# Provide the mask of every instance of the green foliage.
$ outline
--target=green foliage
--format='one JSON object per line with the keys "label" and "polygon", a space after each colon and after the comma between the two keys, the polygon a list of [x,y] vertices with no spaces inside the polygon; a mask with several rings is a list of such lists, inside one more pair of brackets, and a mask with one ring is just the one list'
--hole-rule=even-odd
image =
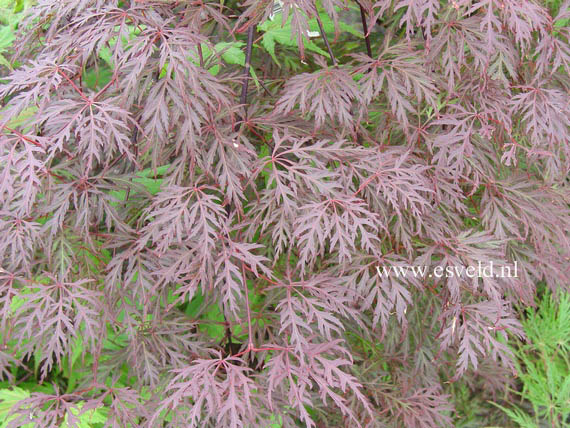
{"label": "green foliage", "polygon": [[511,407],[496,405],[504,411],[512,421],[525,428],[534,428],[542,426],[563,427],[567,422],[570,415],[570,297],[566,292],[559,296],[558,302],[550,293],[545,296],[536,310],[529,309],[527,319],[523,322],[524,328],[528,338],[528,342],[519,342],[518,346],[514,351],[518,359],[517,366],[522,386],[521,397],[525,404],[529,402],[532,408],[531,413],[515,405]]}
{"label": "green foliage", "polygon": [[[158,193],[163,182],[163,178],[159,178],[168,170],[169,165],[164,165],[154,169],[150,168],[137,172],[135,177],[132,181],[141,185],[152,195],[154,195]],[[126,190],[120,190],[118,191],[111,191],[110,195],[117,199],[117,200],[122,201],[126,198]]]}
{"label": "green foliage", "polygon": [[3,428],[7,426],[8,422],[12,419],[9,414],[13,406],[14,406],[20,401],[30,397],[30,392],[24,389],[17,387],[8,388],[0,389],[0,428]]}
{"label": "green foliage", "polygon": [[15,37],[15,33],[23,13],[33,2],[33,0],[0,0],[0,68],[5,67],[12,69],[12,65],[5,56],[11,47]]}
{"label": "green foliage", "polygon": [[78,423],[71,424],[68,422],[68,418],[69,414],[67,412],[64,418],[61,428],[97,428],[101,427],[107,420],[106,413],[106,409],[102,407],[87,410],[82,412],[81,409],[82,405],[81,404],[76,407],[78,408],[71,407],[71,413],[79,419]]}
{"label": "green foliage", "polygon": [[[76,407],[70,407],[70,411],[77,419],[72,423],[69,422],[69,414],[66,413],[59,428],[101,428],[107,420],[106,414],[107,410],[104,406],[88,409],[82,412],[83,402],[79,402]],[[39,392],[34,384],[29,384],[30,390],[23,388],[15,387],[0,389],[0,428],[5,428],[15,418],[10,413],[13,408],[22,400],[30,398],[32,392]],[[21,425],[21,428],[32,428],[36,425],[33,423]],[[54,391],[47,391],[52,393]]]}
{"label": "green foliage", "polygon": [[[285,24],[282,26],[282,13],[280,12],[271,19],[265,21],[258,25],[258,30],[264,33],[261,41],[261,45],[271,56],[277,65],[281,66],[281,62],[277,59],[276,50],[276,44],[286,47],[293,48],[297,46],[295,39],[291,37],[292,27],[292,16],[289,16]],[[303,44],[306,50],[311,51],[329,58],[329,54],[313,41],[312,38],[320,38],[320,33],[317,18],[308,20],[309,28],[308,38],[303,37]],[[320,15],[324,30],[329,37],[334,36],[335,30],[334,22],[326,13]],[[341,30],[349,33],[357,37],[362,38],[362,34],[353,26],[340,21],[339,25]]]}

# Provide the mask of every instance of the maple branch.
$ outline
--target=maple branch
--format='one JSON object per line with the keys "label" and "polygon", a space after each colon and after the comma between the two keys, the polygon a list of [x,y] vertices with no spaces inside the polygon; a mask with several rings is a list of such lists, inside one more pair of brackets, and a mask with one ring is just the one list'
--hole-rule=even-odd
{"label": "maple branch", "polygon": [[234,126],[234,130],[237,125],[247,120],[247,110],[246,106],[247,100],[247,94],[249,78],[250,70],[250,64],[252,51],[254,32],[254,27],[252,24],[248,29],[247,37],[246,54],[245,63],[243,73],[243,81],[241,91],[240,100],[240,104],[244,106],[244,117],[242,120],[240,117]]}
{"label": "maple branch", "polygon": [[89,102],[89,98],[85,95],[81,89],[77,87],[77,85],[69,78],[65,72],[58,67],[57,72],[63,76],[70,84],[73,88],[80,96],[84,101]]}
{"label": "maple branch", "polygon": [[9,127],[5,125],[0,126],[0,130],[4,130],[5,129],[19,137],[19,138],[36,146],[46,151],[46,148],[41,144],[40,143],[29,138],[24,135],[16,130]]}
{"label": "maple branch", "polygon": [[314,15],[316,15],[316,19],[318,24],[321,36],[327,49],[332,61],[334,66],[337,66],[337,62],[335,58],[331,47],[323,27],[322,21],[318,13],[318,12]]}
{"label": "maple branch", "polygon": [[203,53],[202,49],[201,44],[197,44],[197,48],[199,56],[200,66],[200,67],[204,68],[204,60]]}
{"label": "maple branch", "polygon": [[[274,281],[267,277],[261,274],[258,275],[259,278],[264,280],[272,284],[273,285],[278,285],[278,282]],[[245,269],[246,269],[251,272],[255,272],[252,269],[244,265]]]}
{"label": "maple branch", "polygon": [[112,77],[110,81],[99,91],[96,93],[92,99],[93,102],[101,95],[113,84],[117,81],[117,73],[115,72]]}
{"label": "maple branch", "polygon": [[253,43],[254,31],[254,27],[253,25],[248,28],[246,51],[246,55],[244,69],[243,73],[244,77],[244,81],[243,81],[240,99],[240,104],[246,104],[247,100],[247,93],[249,77],[251,56]]}
{"label": "maple branch", "polygon": [[234,357],[240,357],[245,354],[249,352],[253,352],[274,351],[290,351],[291,348],[287,347],[274,346],[262,347],[258,348],[253,346],[254,345],[250,346],[248,343],[248,346],[242,351],[234,355],[231,356]]}
{"label": "maple branch", "polygon": [[248,333],[248,344],[247,349],[254,349],[253,338],[251,318],[251,312],[249,300],[247,283],[246,279],[245,270],[245,265],[242,261],[242,277],[245,290],[245,296],[247,313]]}
{"label": "maple branch", "polygon": [[363,32],[368,56],[372,58],[372,54],[371,45],[370,41],[368,28],[366,18],[366,14],[365,10],[362,5],[358,1],[359,6],[361,15],[361,19],[363,28]]}

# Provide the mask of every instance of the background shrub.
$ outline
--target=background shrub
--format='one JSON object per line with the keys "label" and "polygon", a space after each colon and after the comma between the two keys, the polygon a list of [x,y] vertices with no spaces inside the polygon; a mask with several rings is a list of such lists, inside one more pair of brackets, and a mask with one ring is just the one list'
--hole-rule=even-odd
{"label": "background shrub", "polygon": [[564,294],[557,304],[551,296],[545,296],[538,309],[529,311],[528,317],[523,323],[524,329],[528,339],[527,343],[520,343],[515,349],[520,377],[523,387],[521,393],[521,403],[527,410],[515,405],[513,409],[500,406],[515,423],[523,427],[556,426],[562,426],[569,423],[570,409],[570,358],[570,300],[568,294]]}

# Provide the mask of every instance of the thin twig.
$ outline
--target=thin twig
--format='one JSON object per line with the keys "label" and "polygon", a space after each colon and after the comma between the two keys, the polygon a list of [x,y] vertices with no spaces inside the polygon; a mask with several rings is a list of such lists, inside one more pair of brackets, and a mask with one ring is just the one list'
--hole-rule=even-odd
{"label": "thin twig", "polygon": [[245,291],[245,300],[247,313],[248,335],[248,342],[247,349],[251,350],[254,348],[253,337],[251,317],[251,311],[249,299],[249,290],[247,284],[246,276],[245,271],[245,265],[242,261],[242,280],[244,285]]}
{"label": "thin twig", "polygon": [[59,68],[57,68],[57,72],[63,76],[71,85],[75,91],[79,94],[82,99],[88,103],[92,102],[83,92],[80,88],[78,88],[76,84],[70,79],[64,71]]}
{"label": "thin twig", "polygon": [[242,123],[247,120],[247,109],[246,105],[247,101],[247,95],[249,79],[250,69],[251,56],[253,43],[254,31],[254,25],[248,26],[247,40],[246,51],[246,55],[243,73],[243,79],[240,97],[240,104],[244,106],[244,114],[243,119],[238,115],[237,121],[233,124],[232,128],[234,133]]}
{"label": "thin twig", "polygon": [[361,19],[363,28],[363,32],[368,56],[372,58],[372,53],[370,40],[368,32],[368,28],[366,18],[366,14],[365,10],[361,4],[359,2],[359,6],[361,15]]}
{"label": "thin twig", "polygon": [[97,100],[97,98],[105,92],[111,85],[117,81],[118,73],[114,73],[110,81],[99,91],[98,91],[92,99],[93,102]]}
{"label": "thin twig", "polygon": [[258,78],[257,80],[261,86],[267,94],[267,95],[272,96],[274,96],[273,95],[266,86],[261,79]]}
{"label": "thin twig", "polygon": [[19,138],[36,146],[41,148],[45,151],[46,149],[42,144],[27,137],[21,133],[16,130],[9,127],[5,125],[1,125],[3,126],[0,126],[0,131],[4,129],[14,134],[19,137]]}
{"label": "thin twig", "polygon": [[246,53],[245,64],[243,74],[244,79],[242,85],[240,100],[240,104],[245,105],[247,101],[247,94],[249,78],[250,70],[250,64],[252,51],[254,32],[254,26],[252,25],[248,28],[247,39]]}
{"label": "thin twig", "polygon": [[204,68],[204,60],[202,48],[200,43],[199,45],[198,43],[197,48],[199,56],[200,66],[200,67]]}
{"label": "thin twig", "polygon": [[337,63],[333,53],[327,37],[326,36],[322,22],[318,13],[318,12],[315,14],[321,35],[332,61],[334,66],[337,66]]}

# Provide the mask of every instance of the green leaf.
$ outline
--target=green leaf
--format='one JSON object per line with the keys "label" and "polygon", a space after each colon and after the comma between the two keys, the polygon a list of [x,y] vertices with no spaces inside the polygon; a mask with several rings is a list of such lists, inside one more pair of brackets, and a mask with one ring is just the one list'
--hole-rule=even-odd
{"label": "green leaf", "polygon": [[72,426],[78,428],[92,428],[100,426],[96,424],[104,424],[107,420],[107,414],[108,410],[103,406],[93,409],[89,409],[85,412],[81,412],[81,409],[84,403],[80,402],[76,407],[71,407],[70,411],[73,415],[78,417],[79,421],[77,424],[70,425],[68,421],[68,413],[66,413],[61,428],[71,428]]}
{"label": "green leaf", "polygon": [[83,341],[79,336],[74,342],[72,346],[72,352],[71,359],[70,363],[63,364],[63,373],[66,378],[68,378],[67,392],[69,393],[73,391],[78,380],[82,375],[79,370],[76,370],[76,363],[79,358],[82,354],[84,350]]}
{"label": "green leaf", "polygon": [[[276,43],[289,47],[297,47],[297,42],[292,35],[292,28],[291,24],[292,16],[289,16],[287,21],[284,26],[281,25],[282,21],[282,13],[278,13],[272,20],[267,20],[258,25],[258,30],[264,32],[261,44],[272,57],[276,64],[280,65],[275,53]],[[335,30],[334,25],[334,21],[325,13],[320,13],[319,16],[323,25],[323,29],[328,36],[334,37]],[[309,39],[304,37],[303,42],[305,49],[318,53],[329,58],[328,52],[322,49],[315,43]],[[339,27],[341,31],[348,32],[359,38],[363,38],[363,34],[354,27],[341,21]],[[308,19],[309,31],[316,33],[320,32],[319,25],[316,18]]]}
{"label": "green leaf", "polygon": [[[155,195],[159,192],[164,180],[156,177],[163,176],[171,165],[167,164],[156,168],[157,169],[149,168],[136,173],[136,177],[131,180],[135,183],[141,184],[151,195]],[[124,201],[126,194],[126,190],[115,190],[108,194],[118,201]],[[117,204],[117,202],[113,202],[110,204]]]}
{"label": "green leaf", "polygon": [[99,56],[107,65],[110,69],[114,69],[114,65],[112,59],[112,54],[111,49],[105,46],[99,52]]}
{"label": "green leaf", "polygon": [[[220,55],[223,61],[229,64],[234,64],[244,66],[245,64],[245,54],[243,51],[243,47],[245,43],[237,41],[231,42],[220,42],[215,45],[212,50],[207,44],[203,43],[201,44],[202,58],[206,62],[211,58],[214,53]],[[208,70],[212,75],[217,75],[221,67],[217,64],[210,67]],[[197,53],[189,59],[195,64],[199,65],[198,57]]]}
{"label": "green leaf", "polygon": [[245,66],[245,54],[242,47],[246,44],[242,42],[221,42],[216,44],[214,48],[215,52],[221,52],[222,58],[226,63],[231,64],[235,64]]}
{"label": "green leaf", "polygon": [[0,65],[3,65],[8,68],[11,69],[11,65],[7,60],[1,53],[0,55]]}
{"label": "green leaf", "polygon": [[[11,119],[8,123],[8,127],[13,128],[19,128],[30,119],[34,117],[38,109],[36,106],[30,106],[21,111],[19,115]],[[23,130],[27,131],[28,127]]]}
{"label": "green leaf", "polygon": [[83,80],[88,88],[95,90],[103,87],[112,79],[113,73],[111,68],[107,66],[101,66],[97,68],[93,67],[86,71],[83,75]]}
{"label": "green leaf", "polygon": [[160,190],[160,188],[164,180],[161,178],[155,178],[166,173],[166,172],[170,166],[169,164],[158,167],[155,171],[151,167],[137,173],[136,175],[141,178],[134,178],[133,182],[139,183],[143,185],[147,191],[153,195],[157,194]]}
{"label": "green leaf", "polygon": [[5,48],[9,47],[12,43],[15,38],[13,30],[10,26],[3,26],[1,27],[0,28],[0,51]]}
{"label": "green leaf", "polygon": [[[7,389],[0,389],[0,428],[4,428],[14,417],[8,417],[9,413],[15,405],[22,400],[26,399],[30,397],[30,392],[25,390],[18,387],[14,387]],[[30,426],[31,428],[32,424],[27,424],[26,427]]]}
{"label": "green leaf", "polygon": [[[265,32],[260,43],[272,57],[276,64],[280,65],[275,53],[275,49],[276,43],[289,47],[297,47],[296,39],[291,37],[292,32],[291,23],[291,15],[283,27],[281,25],[281,13],[276,15],[274,20],[268,20],[259,25],[257,30]],[[328,52],[322,49],[314,43],[304,37],[304,45],[307,50],[315,52],[327,57],[329,57]]]}
{"label": "green leaf", "polygon": [[532,417],[524,412],[519,408],[515,406],[511,409],[503,407],[496,403],[492,402],[490,403],[494,405],[505,412],[513,422],[517,423],[521,428],[538,428],[538,425],[533,421]]}
{"label": "green leaf", "polygon": [[204,314],[203,318],[209,321],[215,321],[212,323],[205,323],[200,325],[200,329],[207,332],[208,335],[212,338],[219,341],[224,337],[225,333],[225,327],[221,323],[225,321],[223,314],[217,304],[211,304],[208,308]]}
{"label": "green leaf", "polygon": [[14,34],[13,29],[9,26],[0,26],[0,64],[11,70],[12,66],[10,62],[6,59],[2,53],[8,49],[11,45],[14,39]]}
{"label": "green leaf", "polygon": [[137,172],[136,176],[147,178],[152,177],[156,177],[164,175],[168,170],[170,166],[170,164],[165,164],[167,165],[163,165],[156,168],[147,168],[141,171]]}
{"label": "green leaf", "polygon": [[199,310],[202,305],[204,298],[202,294],[196,294],[187,305],[184,311],[187,316],[191,318],[196,318],[198,315]]}

